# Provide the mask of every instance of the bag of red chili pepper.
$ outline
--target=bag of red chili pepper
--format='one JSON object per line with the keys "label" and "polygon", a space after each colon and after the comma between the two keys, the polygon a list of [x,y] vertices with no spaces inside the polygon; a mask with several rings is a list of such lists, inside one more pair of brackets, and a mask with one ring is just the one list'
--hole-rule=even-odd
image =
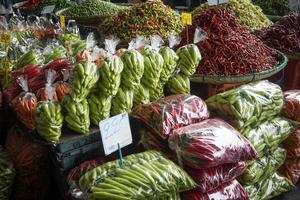
{"label": "bag of red chili pepper", "polygon": [[279,172],[289,179],[290,180],[296,185],[300,178],[300,160],[298,159],[294,160],[290,160],[290,159],[285,161],[284,165],[283,165],[279,168]]}
{"label": "bag of red chili pepper", "polygon": [[300,125],[294,132],[290,134],[288,138],[283,142],[284,147],[287,151],[287,155],[288,159],[300,159]]}
{"label": "bag of red chili pepper", "polygon": [[225,122],[219,119],[209,119],[202,122],[177,129],[169,136],[169,147],[177,153],[178,161],[181,166],[185,165],[195,169],[201,169],[213,167],[224,164],[231,163],[236,163],[240,161],[244,161],[251,160],[257,157],[257,152],[249,141],[231,126]]}
{"label": "bag of red chili pepper", "polygon": [[162,138],[167,139],[172,131],[178,128],[199,122],[209,118],[209,112],[205,103],[202,99],[196,96],[192,95],[173,95],[160,99],[149,104],[145,104],[139,105],[132,110],[132,116],[143,122],[148,128]]}
{"label": "bag of red chili pepper", "polygon": [[300,122],[300,90],[292,90],[284,92],[284,99],[283,110],[283,114],[287,117],[298,122]]}
{"label": "bag of red chili pepper", "polygon": [[192,191],[182,193],[181,196],[182,200],[226,200],[248,200],[249,198],[247,193],[240,183],[237,180],[233,180],[222,185],[217,188],[206,193],[201,193],[200,190],[196,189],[190,190]]}
{"label": "bag of red chili pepper", "polygon": [[191,176],[198,185],[198,189],[197,190],[203,193],[214,189],[225,183],[234,179],[239,176],[243,173],[247,166],[246,162],[239,162],[237,163],[220,165],[220,166],[204,169],[197,170],[189,168],[185,168],[186,172]]}

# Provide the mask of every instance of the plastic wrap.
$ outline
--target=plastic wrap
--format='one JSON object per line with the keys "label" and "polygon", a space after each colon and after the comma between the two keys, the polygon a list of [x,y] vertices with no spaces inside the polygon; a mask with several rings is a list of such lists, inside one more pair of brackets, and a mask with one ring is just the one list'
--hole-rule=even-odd
{"label": "plastic wrap", "polygon": [[298,159],[293,160],[289,159],[287,159],[284,164],[279,168],[279,172],[289,179],[295,185],[297,184],[300,178],[300,160]]}
{"label": "plastic wrap", "polygon": [[55,89],[58,101],[61,102],[63,101],[65,94],[69,93],[70,91],[69,83],[68,83],[70,72],[68,70],[64,69],[60,71],[63,76],[63,81],[59,82],[58,81],[55,85]]}
{"label": "plastic wrap", "polygon": [[195,169],[200,169],[213,167],[224,164],[250,160],[256,158],[257,154],[254,148],[246,138],[245,138],[231,126],[225,122],[219,119],[208,119],[208,120],[177,129],[173,131],[169,138],[169,147],[177,153],[178,161],[180,165],[185,165]]}
{"label": "plastic wrap", "polygon": [[181,73],[180,73],[173,76],[168,80],[167,84],[167,88],[168,88],[170,93],[175,95],[176,94],[190,94],[190,81],[189,77]]}
{"label": "plastic wrap", "polygon": [[225,183],[217,188],[206,193],[201,193],[200,190],[195,189],[191,191],[187,192],[181,194],[182,200],[248,200],[249,198],[247,193],[244,188],[240,185],[238,181],[234,180],[229,182]]}
{"label": "plastic wrap", "polygon": [[286,117],[295,121],[300,122],[300,90],[292,90],[284,92],[284,96],[283,113]]}
{"label": "plastic wrap", "polygon": [[298,126],[296,130],[292,133],[289,136],[283,143],[284,147],[287,151],[287,157],[290,159],[296,159],[300,158],[300,126]]}
{"label": "plastic wrap", "polygon": [[111,115],[114,116],[124,112],[126,112],[130,113],[133,106],[133,99],[134,91],[130,89],[125,89],[119,88],[119,89],[116,95],[112,100],[111,104]]}
{"label": "plastic wrap", "polygon": [[20,94],[15,100],[13,100],[12,105],[15,109],[17,114],[18,121],[19,119],[26,127],[30,129],[35,129],[34,113],[37,107],[37,99],[35,95],[33,93],[29,92],[28,83],[26,77],[22,76],[19,76],[17,80],[18,83],[21,87],[25,93],[24,94]]}
{"label": "plastic wrap", "polygon": [[49,88],[50,86],[51,88],[53,84],[56,79],[57,75],[56,71],[50,69],[48,70],[47,70],[45,74],[46,80],[46,86],[43,88],[39,89],[39,92],[38,90],[37,95],[38,101],[47,101],[49,100],[49,96],[48,92],[51,92],[52,94],[51,100],[53,100],[57,101],[57,96],[56,91]]}
{"label": "plastic wrap", "polygon": [[8,200],[10,199],[10,195],[13,189],[14,180],[16,173],[12,162],[8,155],[2,147],[1,145],[0,148],[0,199],[3,200]]}
{"label": "plastic wrap", "polygon": [[191,124],[196,123],[209,118],[209,113],[206,105],[204,101],[198,97],[193,95],[172,95],[174,96],[169,96],[156,101],[149,104],[140,105],[134,108],[132,112],[132,116],[140,120],[151,130],[163,139],[167,139],[172,131],[178,128]]}
{"label": "plastic wrap", "polygon": [[101,198],[106,197],[111,199],[115,198],[120,199],[148,199],[146,198],[156,199],[165,194],[175,192],[180,192],[187,191],[194,188],[196,185],[189,175],[171,161],[166,159],[159,152],[153,151],[148,151],[142,153],[130,155],[124,158],[124,167],[120,167],[120,161],[118,160],[106,163],[89,171],[81,177],[79,182],[81,190],[89,191],[89,196],[92,198]]}
{"label": "plastic wrap", "polygon": [[88,101],[90,113],[90,122],[97,126],[99,125],[99,122],[110,117],[111,103],[112,98],[111,97],[107,97],[95,93],[89,94]]}
{"label": "plastic wrap", "polygon": [[272,119],[271,119],[260,124],[259,125],[257,124],[255,128],[247,132],[245,131],[243,134],[254,146],[256,150],[260,156],[264,155],[265,152],[271,152],[275,151],[282,142],[287,138],[288,138],[289,134],[292,133],[295,128],[295,124],[288,120],[284,118],[280,117],[276,117]]}
{"label": "plastic wrap", "polygon": [[286,192],[292,189],[293,185],[288,179],[284,177],[279,175],[278,173],[274,173],[274,174],[254,185],[250,185],[245,187],[245,189],[248,193],[251,200],[263,200],[270,199],[284,192]]}
{"label": "plastic wrap", "polygon": [[185,74],[183,75],[189,76],[193,75],[196,71],[197,66],[198,68],[199,63],[202,58],[199,48],[194,44],[189,44],[179,48],[176,52],[179,58],[178,63],[178,68],[180,69],[180,73]]}
{"label": "plastic wrap", "polygon": [[246,128],[251,125],[255,126],[256,123],[264,120],[269,119],[279,114],[282,108],[283,104],[283,94],[281,88],[277,85],[265,80],[244,85],[238,88],[221,93],[213,96],[209,98],[206,102],[211,112],[216,114],[224,119],[236,128],[243,133]]}
{"label": "plastic wrap", "polygon": [[134,106],[136,106],[140,104],[146,104],[150,103],[150,93],[149,88],[146,87],[142,84],[139,85],[139,86],[134,89],[134,95],[133,102]]}
{"label": "plastic wrap", "polygon": [[247,168],[243,174],[241,175],[239,180],[245,185],[252,185],[260,181],[269,177],[284,163],[286,156],[286,150],[282,148],[278,148],[275,152],[270,155],[269,155],[262,157],[258,160],[253,160],[248,162],[247,167]]}
{"label": "plastic wrap", "polygon": [[43,51],[43,56],[44,54],[45,59],[44,63],[48,63],[54,60],[59,59],[67,57],[66,56],[67,51],[66,50],[63,46],[57,45],[48,45],[50,46],[46,46]]}
{"label": "plastic wrap", "polygon": [[198,186],[197,190],[203,193],[210,191],[225,183],[234,179],[243,173],[243,172],[246,168],[247,167],[246,162],[237,162],[239,163],[227,164],[226,164],[206,169],[197,170],[193,169],[185,168],[185,169],[198,185]]}

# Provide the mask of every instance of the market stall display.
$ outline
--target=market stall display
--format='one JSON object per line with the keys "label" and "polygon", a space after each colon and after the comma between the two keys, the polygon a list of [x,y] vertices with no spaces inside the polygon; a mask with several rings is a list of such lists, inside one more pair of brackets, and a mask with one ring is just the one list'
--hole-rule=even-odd
{"label": "market stall display", "polygon": [[180,15],[179,15],[169,7],[163,4],[163,2],[159,0],[153,0],[140,4],[136,4],[128,10],[122,11],[115,16],[108,17],[100,26],[99,31],[107,35],[114,35],[123,40],[129,41],[134,38],[138,36],[142,36],[149,37],[152,35],[159,35],[164,38],[166,38],[171,34],[176,35],[183,29],[183,25],[181,21]]}
{"label": "market stall display", "polygon": [[[218,6],[222,8],[227,9],[239,20],[240,24],[248,28],[253,31],[253,30],[257,30],[270,26],[272,23],[262,11],[262,9],[258,6],[254,5],[251,0],[229,0],[228,3],[219,4]],[[205,4],[202,4],[197,8],[193,11],[193,15],[195,16],[202,11],[210,7],[207,3],[203,3]]]}
{"label": "market stall display", "polygon": [[6,200],[10,199],[10,195],[13,189],[14,180],[16,173],[12,162],[7,153],[3,148],[4,147],[0,146],[0,189],[0,198],[4,200]]}
{"label": "market stall display", "polygon": [[290,11],[291,13],[291,9],[289,6],[289,0],[253,0],[253,3],[256,5],[260,6],[264,13],[264,14],[274,16],[283,16],[289,14]]}

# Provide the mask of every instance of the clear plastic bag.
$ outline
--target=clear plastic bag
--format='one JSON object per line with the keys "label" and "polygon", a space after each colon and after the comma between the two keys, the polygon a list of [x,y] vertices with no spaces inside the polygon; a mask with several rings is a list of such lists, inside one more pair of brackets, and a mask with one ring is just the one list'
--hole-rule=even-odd
{"label": "clear plastic bag", "polygon": [[53,90],[53,84],[56,79],[57,75],[56,71],[50,69],[45,72],[46,82],[45,87],[40,89],[39,90],[37,93],[37,97],[39,101],[48,101],[50,98],[48,93],[51,92],[51,100],[53,100],[57,101],[57,95],[55,90]]}
{"label": "clear plastic bag", "polygon": [[69,93],[70,91],[69,83],[68,82],[70,74],[70,72],[68,70],[64,69],[60,71],[62,72],[61,73],[63,77],[63,81],[57,82],[55,85],[55,89],[58,101],[61,102],[63,101],[65,94]]}
{"label": "clear plastic bag", "polygon": [[239,163],[227,164],[226,164],[206,169],[196,170],[195,169],[185,168],[185,169],[198,185],[197,191],[198,190],[203,193],[210,191],[227,182],[232,180],[241,175],[246,168],[247,167],[246,162],[237,162]]}
{"label": "clear plastic bag", "polygon": [[14,180],[16,173],[13,164],[8,155],[2,147],[1,145],[0,147],[0,199],[3,200],[9,200],[10,198],[10,193],[11,193],[13,189]]}
{"label": "clear plastic bag", "polygon": [[248,200],[249,198],[247,193],[237,180],[233,180],[233,181],[228,182],[221,185],[217,188],[206,193],[202,193],[197,189],[187,192],[181,194],[182,200]]}
{"label": "clear plastic bag", "polygon": [[274,173],[274,174],[254,185],[250,185],[245,187],[245,189],[248,193],[251,200],[263,200],[270,199],[284,192],[286,192],[293,188],[293,184],[288,179],[284,177],[279,175],[278,173]]}
{"label": "clear plastic bag", "polygon": [[171,161],[163,157],[162,154],[156,151],[147,151],[142,153],[130,155],[124,158],[124,166],[120,167],[120,161],[118,160],[106,163],[89,171],[82,176],[79,181],[80,187],[83,191],[88,191],[90,198],[99,198],[103,197],[107,194],[106,198],[129,199],[157,199],[163,194],[187,191],[196,187],[195,183],[190,176],[179,167]]}
{"label": "clear plastic bag", "polygon": [[292,90],[284,92],[284,103],[282,112],[286,117],[295,121],[300,122],[300,90]]}
{"label": "clear plastic bag", "polygon": [[178,128],[202,121],[209,118],[209,113],[206,105],[204,101],[198,97],[193,95],[172,95],[174,96],[169,96],[156,101],[149,104],[137,105],[132,112],[132,116],[142,121],[148,128],[159,136],[164,139],[168,138],[172,131]]}
{"label": "clear plastic bag", "polygon": [[296,130],[290,134],[288,138],[283,142],[284,147],[287,151],[287,156],[289,159],[293,159],[295,160],[300,158],[300,126],[298,126]]}
{"label": "clear plastic bag", "polygon": [[273,174],[284,162],[286,157],[286,150],[282,148],[278,148],[275,152],[269,155],[262,157],[258,160],[253,160],[248,162],[247,167],[247,168],[244,173],[240,176],[239,180],[245,185],[252,185],[262,180],[267,178]]}
{"label": "clear plastic bag", "polygon": [[300,178],[300,160],[298,159],[295,160],[287,159],[284,164],[279,168],[279,172],[289,179],[289,181],[290,179],[295,186],[298,182]]}
{"label": "clear plastic bag", "polygon": [[196,169],[200,169],[213,167],[224,164],[237,162],[251,160],[257,157],[257,154],[254,148],[246,138],[245,138],[231,126],[225,122],[219,119],[207,119],[207,120],[194,124],[174,130],[169,139],[169,148],[177,152],[178,161],[181,166],[184,165]]}
{"label": "clear plastic bag", "polygon": [[206,102],[211,112],[224,119],[237,129],[242,133],[244,132],[247,127],[254,126],[259,122],[272,118],[280,113],[283,105],[283,92],[279,86],[268,81],[264,80],[244,85],[238,88],[227,91],[213,96],[209,98]]}

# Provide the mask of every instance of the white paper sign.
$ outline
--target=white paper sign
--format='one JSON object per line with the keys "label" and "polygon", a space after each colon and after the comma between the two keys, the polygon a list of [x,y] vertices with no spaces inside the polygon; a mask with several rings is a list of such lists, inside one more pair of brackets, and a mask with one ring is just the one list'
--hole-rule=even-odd
{"label": "white paper sign", "polygon": [[51,5],[49,6],[45,6],[42,11],[41,14],[46,14],[53,13],[54,9],[55,9],[55,5]]}
{"label": "white paper sign", "polygon": [[228,3],[229,0],[208,0],[208,5],[211,6],[225,3]]}
{"label": "white paper sign", "polygon": [[132,143],[132,137],[129,120],[128,113],[123,113],[118,115],[102,121],[99,124],[102,141],[104,149],[105,155],[108,155],[118,150],[118,144],[119,142],[121,148],[122,148]]}

